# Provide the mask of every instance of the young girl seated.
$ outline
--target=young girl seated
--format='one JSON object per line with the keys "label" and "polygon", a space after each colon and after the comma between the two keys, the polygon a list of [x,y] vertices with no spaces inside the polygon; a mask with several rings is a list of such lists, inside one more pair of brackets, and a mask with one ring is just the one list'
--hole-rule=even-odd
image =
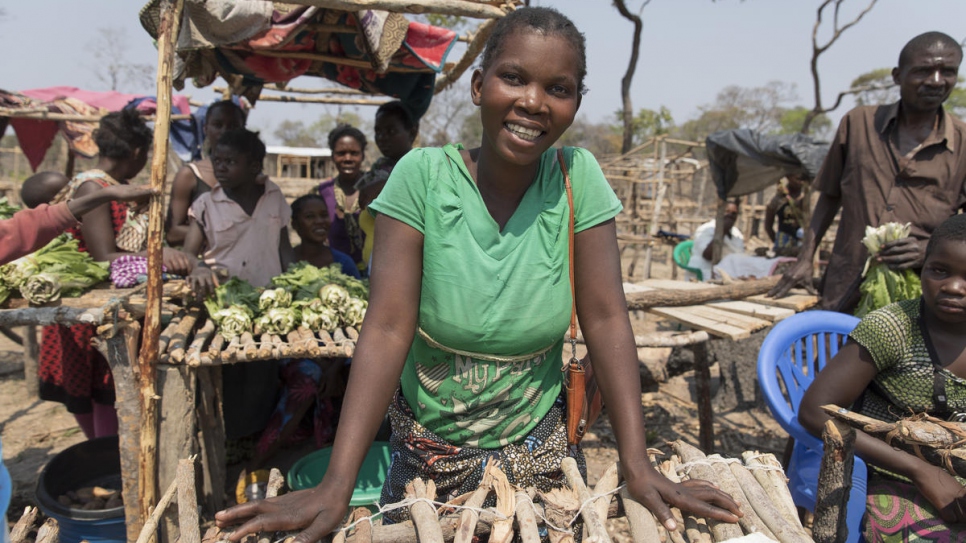
{"label": "young girl seated", "polygon": [[323,197],[317,194],[309,194],[296,199],[291,206],[293,225],[302,243],[294,248],[295,261],[305,261],[317,267],[325,267],[335,263],[339,264],[343,273],[353,277],[360,277],[359,271],[351,257],[347,254],[329,247],[328,238],[330,219],[326,203]]}
{"label": "young girl seated", "polygon": [[[183,251],[193,257],[199,254],[203,246],[207,248],[189,277],[189,282],[197,297],[205,297],[219,284],[214,270],[222,270],[228,275],[242,278],[257,287],[266,286],[289,265],[293,257],[287,230],[291,212],[278,186],[269,180],[259,181],[266,149],[256,133],[241,128],[225,133],[214,147],[210,161],[219,184],[195,201],[189,213],[192,218]],[[278,379],[277,363],[268,361],[226,366],[223,370],[225,423],[227,437],[234,439],[250,436],[263,429],[273,409]]]}
{"label": "young girl seated", "polygon": [[[850,335],[850,340],[817,376],[803,398],[799,420],[813,435],[820,435],[829,417],[819,408],[823,405],[835,404],[884,421],[893,422],[912,413],[927,413],[943,419],[966,412],[966,215],[955,215],[934,231],[928,243],[921,277],[923,294],[920,299],[899,302],[868,314]],[[867,514],[863,530],[866,541],[948,540],[954,524],[966,522],[966,489],[963,482],[942,469],[858,431],[856,438],[856,453],[869,463]]]}

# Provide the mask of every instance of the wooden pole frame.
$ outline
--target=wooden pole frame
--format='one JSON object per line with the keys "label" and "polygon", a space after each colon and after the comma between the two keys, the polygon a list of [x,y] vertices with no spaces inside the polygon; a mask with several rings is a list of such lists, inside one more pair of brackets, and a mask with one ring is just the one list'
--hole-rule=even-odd
{"label": "wooden pole frame", "polygon": [[[173,69],[175,45],[179,30],[184,0],[167,0],[164,5],[158,40],[157,103],[157,121],[154,132],[150,185],[159,192],[151,200],[149,210],[148,243],[147,253],[148,275],[144,326],[138,360],[138,372],[141,406],[138,467],[138,501],[140,520],[145,523],[157,501],[158,425],[158,406],[156,390],[156,367],[158,359],[163,287],[162,281],[163,237],[163,200],[165,192],[170,125]],[[153,533],[148,541],[156,540]]]}

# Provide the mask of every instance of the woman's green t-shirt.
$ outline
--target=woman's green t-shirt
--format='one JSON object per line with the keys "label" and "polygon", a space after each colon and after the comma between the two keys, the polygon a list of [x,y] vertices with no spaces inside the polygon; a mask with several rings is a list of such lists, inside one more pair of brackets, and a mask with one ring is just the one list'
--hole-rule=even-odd
{"label": "woman's green t-shirt", "polygon": [[[460,155],[461,145],[412,150],[397,163],[387,184],[370,208],[407,224],[423,234],[423,268],[417,334],[410,349],[401,378],[401,389],[419,423],[454,445],[488,448],[502,447],[523,438],[549,410],[562,390],[561,351],[571,312],[568,251],[569,207],[555,148],[544,153],[535,179],[502,231],[487,210],[481,196]],[[565,158],[571,175],[575,204],[576,233],[616,217],[622,207],[591,153],[579,148],[565,148]]]}

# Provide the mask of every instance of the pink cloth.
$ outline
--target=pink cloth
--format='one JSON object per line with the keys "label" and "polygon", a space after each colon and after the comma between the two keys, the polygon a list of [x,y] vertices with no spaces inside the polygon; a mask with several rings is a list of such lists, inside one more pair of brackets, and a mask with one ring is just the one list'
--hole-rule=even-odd
{"label": "pink cloth", "polygon": [[34,209],[28,209],[17,212],[13,217],[7,220],[0,221],[0,264],[4,264],[42,248],[55,237],[63,232],[68,228],[77,224],[77,220],[71,213],[66,203],[51,206],[43,203]]}
{"label": "pink cloth", "polygon": [[281,229],[288,226],[291,216],[291,210],[278,186],[270,180],[266,180],[264,192],[251,216],[225,194],[219,184],[208,193],[202,194],[190,207],[189,216],[195,219],[203,230],[208,246],[204,259],[210,266],[224,268],[232,275],[245,280],[257,287],[267,286],[271,279],[283,272],[278,252]]}
{"label": "pink cloth", "polygon": [[[122,93],[115,91],[91,91],[68,86],[56,86],[46,88],[32,89],[19,91],[24,95],[39,101],[48,102],[67,97],[75,98],[93,107],[105,109],[109,111],[119,111],[131,101],[144,96],[140,95]],[[181,111],[190,111],[188,97],[181,95],[172,95],[172,106]],[[136,109],[144,114],[150,114],[156,112],[156,102],[153,98],[141,102]]]}

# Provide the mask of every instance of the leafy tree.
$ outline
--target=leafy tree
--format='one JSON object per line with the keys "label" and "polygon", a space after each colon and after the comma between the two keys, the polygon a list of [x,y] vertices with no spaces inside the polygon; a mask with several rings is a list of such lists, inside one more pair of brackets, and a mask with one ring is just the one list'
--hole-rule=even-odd
{"label": "leafy tree", "polygon": [[615,126],[604,123],[594,123],[587,120],[584,116],[580,115],[575,120],[570,127],[559,140],[559,144],[565,146],[574,146],[586,148],[598,157],[614,154],[620,152],[622,140],[621,126]]}
{"label": "leafy tree", "polygon": [[[946,111],[962,119],[966,119],[966,88],[958,85],[952,92],[951,94],[944,104],[944,107]],[[960,78],[959,81],[962,82],[964,78]]]}
{"label": "leafy tree", "polygon": [[[799,133],[810,110],[802,106],[798,106],[785,110],[782,114],[780,120],[780,129],[777,133],[786,134]],[[831,119],[825,113],[813,118],[811,125],[812,135],[819,139],[826,139],[830,137],[832,133],[833,127]]]}
{"label": "leafy tree", "polygon": [[855,98],[856,105],[882,105],[894,102],[900,98],[898,88],[893,81],[891,68],[879,68],[861,74],[852,81],[850,88]]}
{"label": "leafy tree", "polygon": [[[668,133],[674,124],[671,112],[665,106],[661,106],[657,111],[645,108],[638,110],[637,114],[631,117],[630,131],[632,148],[643,143],[654,136]],[[622,142],[622,152],[626,152],[631,149],[623,150],[624,144],[627,140],[626,125],[618,124],[613,130],[624,135]],[[618,123],[623,123],[626,118],[622,109],[614,113]]]}
{"label": "leafy tree", "polygon": [[311,126],[306,126],[302,121],[282,120],[274,131],[274,135],[284,146],[301,147],[325,147],[324,139],[319,130],[313,130]]}
{"label": "leafy tree", "polygon": [[695,119],[689,120],[674,131],[677,135],[690,140],[701,141],[708,135],[716,131],[740,128],[746,128],[765,133],[780,133],[783,129],[782,118],[790,108],[785,105],[797,100],[796,85],[773,80],[764,86],[748,88],[737,86],[727,86],[719,92],[714,103],[699,107],[700,115]]}

